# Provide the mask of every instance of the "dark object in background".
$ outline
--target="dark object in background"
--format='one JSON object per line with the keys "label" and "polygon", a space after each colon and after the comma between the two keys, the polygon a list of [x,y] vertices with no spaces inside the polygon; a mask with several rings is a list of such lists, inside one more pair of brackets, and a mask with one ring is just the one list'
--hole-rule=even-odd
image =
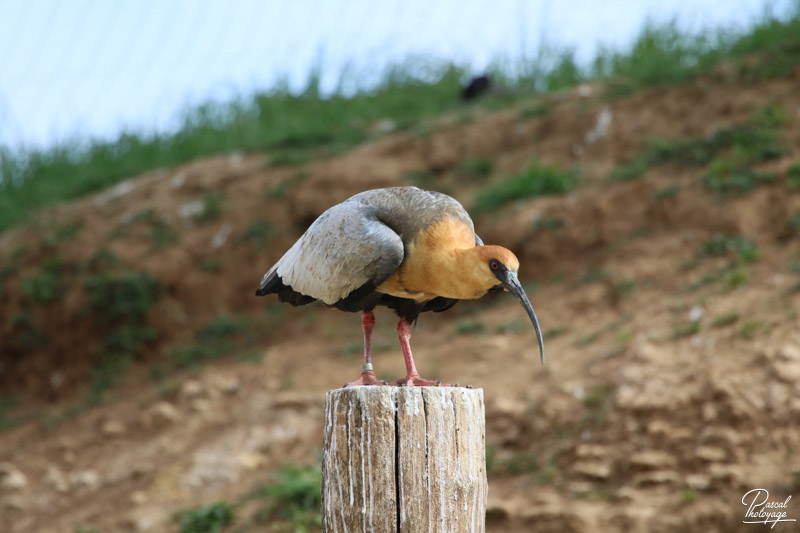
{"label": "dark object in background", "polygon": [[467,85],[462,89],[461,96],[462,100],[469,101],[476,99],[486,93],[489,89],[491,85],[491,81],[488,75],[484,74],[482,75],[473,77]]}

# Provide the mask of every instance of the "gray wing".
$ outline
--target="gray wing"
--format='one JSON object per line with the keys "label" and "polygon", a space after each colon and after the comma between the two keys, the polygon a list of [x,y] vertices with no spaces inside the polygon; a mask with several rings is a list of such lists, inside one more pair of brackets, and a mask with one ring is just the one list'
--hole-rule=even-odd
{"label": "gray wing", "polygon": [[352,198],[325,211],[271,269],[262,280],[263,287],[276,272],[283,284],[302,294],[318,299],[330,305],[347,296],[353,291],[369,282],[379,285],[394,273],[404,258],[403,242],[397,233],[378,219],[377,209]]}

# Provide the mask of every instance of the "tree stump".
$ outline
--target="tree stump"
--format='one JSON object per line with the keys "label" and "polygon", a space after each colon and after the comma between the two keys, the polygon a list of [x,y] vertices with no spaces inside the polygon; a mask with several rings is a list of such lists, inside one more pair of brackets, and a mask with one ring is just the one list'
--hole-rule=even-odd
{"label": "tree stump", "polygon": [[323,532],[336,532],[481,532],[485,531],[485,511],[487,495],[485,460],[485,422],[482,390],[456,387],[404,387],[370,386],[332,390],[326,394],[324,440],[322,467],[322,496]]}

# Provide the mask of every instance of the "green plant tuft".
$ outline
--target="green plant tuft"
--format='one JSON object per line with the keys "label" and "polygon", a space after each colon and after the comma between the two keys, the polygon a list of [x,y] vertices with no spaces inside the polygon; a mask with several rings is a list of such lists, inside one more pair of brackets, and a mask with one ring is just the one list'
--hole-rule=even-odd
{"label": "green plant tuft", "polygon": [[194,509],[181,511],[175,514],[174,518],[180,527],[179,533],[222,533],[227,526],[232,523],[235,517],[234,506],[229,503],[221,501],[210,505]]}
{"label": "green plant tuft", "polygon": [[83,285],[87,293],[90,304],[100,311],[105,320],[111,321],[122,319],[140,322],[145,320],[147,311],[157,301],[159,294],[159,284],[153,277],[145,273],[130,272],[121,274],[111,274],[105,273],[90,277],[85,280]]}
{"label": "green plant tuft", "polygon": [[38,304],[47,304],[57,300],[61,297],[64,291],[63,282],[61,278],[62,263],[57,257],[50,257],[44,261],[38,273],[22,280],[22,289],[25,296],[31,301]]}
{"label": "green plant tuft", "polygon": [[562,171],[552,167],[542,166],[535,162],[531,162],[522,172],[516,175],[506,177],[489,185],[486,189],[476,195],[472,209],[473,213],[477,215],[495,210],[513,201],[541,196],[563,194],[569,192],[578,184],[578,171]]}
{"label": "green plant tuft", "polygon": [[267,499],[267,504],[254,516],[256,523],[267,523],[275,529],[300,533],[304,533],[321,528],[321,473],[319,467],[308,468],[289,464],[282,467],[277,473],[273,483],[267,484],[261,487],[252,494],[249,499],[262,498]]}

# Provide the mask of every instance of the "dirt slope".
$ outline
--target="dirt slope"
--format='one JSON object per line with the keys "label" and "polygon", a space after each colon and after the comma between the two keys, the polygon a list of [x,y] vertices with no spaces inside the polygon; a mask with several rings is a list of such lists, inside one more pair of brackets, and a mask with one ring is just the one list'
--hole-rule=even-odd
{"label": "dirt slope", "polygon": [[[546,114],[530,112],[543,102],[523,102],[506,111],[467,110],[438,120],[419,133],[389,135],[340,154],[292,167],[271,167],[263,156],[240,154],[199,161],[178,169],[153,171],[95,196],[39,215],[35,224],[0,235],[3,262],[0,337],[0,386],[19,400],[5,415],[20,421],[0,438],[0,530],[12,532],[72,532],[81,527],[107,531],[178,531],[170,517],[176,511],[220,500],[235,500],[285,463],[314,464],[320,449],[323,392],[357,376],[360,327],[357,317],[316,306],[294,309],[252,295],[260,276],[325,208],[364,189],[412,183],[450,193],[470,208],[476,192],[536,160],[558,168],[580,168],[581,184],[567,195],[520,201],[475,219],[484,242],[502,244],[517,252],[545,333],[548,364],[539,366],[534,337],[521,308],[507,295],[459,305],[443,315],[423,316],[412,340],[422,374],[484,387],[487,404],[491,531],[743,531],[741,496],[751,488],[766,487],[775,501],[800,492],[800,399],[800,320],[798,316],[800,230],[790,222],[800,210],[800,193],[788,187],[787,169],[800,160],[800,111],[795,95],[799,76],[757,85],[733,85],[717,79],[610,100],[592,86],[545,101]],[[640,153],[652,138],[704,137],[747,121],[766,104],[784,110],[786,119],[780,128],[781,154],[753,167],[778,177],[746,194],[718,194],[702,186],[702,168],[678,164],[655,165],[636,181],[608,181],[609,171]],[[399,378],[403,369],[390,312],[378,313],[376,366],[382,378]],[[173,366],[213,345],[246,356],[176,371]],[[468,176],[465,165],[477,158],[490,159],[493,171],[486,181]],[[89,384],[101,392],[99,404],[83,408]],[[129,367],[108,366],[109,355],[132,355]],[[744,253],[741,242],[753,243],[759,252],[732,266]],[[208,324],[229,324],[219,341]],[[728,236],[721,251],[708,245],[718,235]],[[106,392],[104,377],[117,383]]]}

